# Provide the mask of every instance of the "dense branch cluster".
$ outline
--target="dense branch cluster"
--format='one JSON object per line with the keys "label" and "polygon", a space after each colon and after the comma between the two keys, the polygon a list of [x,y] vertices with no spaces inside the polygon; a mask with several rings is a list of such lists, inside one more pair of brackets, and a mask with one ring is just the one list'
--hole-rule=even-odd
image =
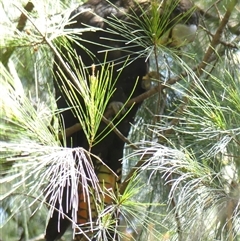
{"label": "dense branch cluster", "polygon": [[[192,106],[191,95],[197,92],[197,98],[204,99],[198,92],[201,88],[208,90],[204,83],[212,77],[210,72],[215,69],[220,55],[236,49],[239,36],[235,38],[224,38],[224,33],[228,32],[232,35],[239,35],[239,24],[233,24],[228,21],[238,1],[234,0],[229,1],[225,10],[220,12],[216,3],[206,10],[195,8],[189,0],[137,1],[119,0],[90,0],[73,10],[63,32],[67,35],[55,46],[48,34],[43,33],[29,14],[35,7],[30,1],[22,11],[15,32],[23,32],[28,20],[40,35],[40,43],[46,43],[55,55],[53,68],[57,107],[60,111],[59,122],[62,128],[58,136],[62,145],[66,146],[70,158],[63,164],[65,169],[71,158],[77,171],[73,176],[70,170],[65,170],[67,175],[62,172],[60,163],[54,163],[55,171],[46,178],[49,182],[44,191],[46,203],[50,208],[51,215],[46,230],[46,241],[58,240],[71,224],[74,231],[76,240],[103,240],[103,236],[110,240],[118,240],[119,210],[121,210],[122,198],[132,177],[147,169],[167,177],[165,186],[168,191],[168,200],[173,210],[177,234],[180,241],[185,237],[184,223],[181,211],[188,208],[177,199],[178,189],[186,180],[187,186],[183,194],[190,193],[188,187],[194,186],[195,177],[204,189],[212,185],[194,174],[192,180],[181,178],[191,174],[191,163],[182,165],[182,160],[177,160],[176,165],[167,154],[162,154],[160,150],[174,136],[180,139],[180,147],[189,142],[181,134],[188,135],[192,130],[186,125],[186,133],[178,131],[190,120],[183,120]],[[138,110],[144,100],[158,93],[163,94],[160,98],[165,98],[168,90],[186,77],[189,81],[180,103],[168,117],[156,117],[157,120],[168,118],[163,129],[157,127],[156,148],[142,150],[139,144],[133,144],[128,139],[128,135]],[[202,57],[198,64],[181,72],[176,76],[165,79],[164,84],[160,79],[160,73],[157,61],[157,50],[177,50],[179,61],[182,56],[181,47],[193,41],[199,21],[199,11],[203,20],[200,30],[200,39],[204,37],[206,42],[194,47],[202,49]],[[239,183],[233,180],[229,189],[230,197],[226,202],[227,210],[223,211],[219,230],[226,229],[231,231],[230,236],[233,241],[234,227],[234,216],[237,209]],[[136,150],[137,163],[129,172],[126,178],[120,182],[124,147],[126,143]],[[16,47],[4,49],[0,61],[6,66]],[[155,54],[156,70],[149,72],[149,52]],[[227,130],[227,137],[239,145],[238,137]],[[98,93],[93,83],[95,79],[102,89]],[[11,157],[8,168],[12,167],[16,157]],[[212,109],[213,114],[209,118],[216,118],[215,114],[218,110]],[[152,116],[162,113],[159,107]],[[159,83],[151,87],[152,78]],[[194,143],[196,140],[195,135],[200,135],[198,130],[194,132]],[[235,154],[229,152],[232,159],[236,158]],[[211,11],[213,7],[217,12],[216,16]],[[209,26],[203,26],[205,21],[210,22]],[[93,113],[97,113],[98,119],[93,118]],[[217,143],[222,136],[218,132]],[[225,92],[220,101],[225,101]],[[167,163],[161,162],[162,155]],[[164,113],[166,106],[160,106]],[[96,101],[99,94],[101,96],[100,101]],[[204,81],[198,78],[205,76]],[[188,200],[185,195],[182,200]],[[43,239],[42,234],[38,239]],[[81,165],[81,171],[77,169]],[[179,185],[174,186],[178,181]]]}

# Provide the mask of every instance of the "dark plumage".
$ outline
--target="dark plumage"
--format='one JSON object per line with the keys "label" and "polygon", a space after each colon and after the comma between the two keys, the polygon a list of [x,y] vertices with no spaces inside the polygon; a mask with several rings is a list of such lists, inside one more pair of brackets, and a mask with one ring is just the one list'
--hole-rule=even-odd
{"label": "dark plumage", "polygon": [[[143,77],[148,73],[148,62],[145,55],[139,56],[139,53],[144,53],[145,50],[143,46],[136,44],[137,41],[129,42],[118,29],[110,25],[111,18],[121,20],[126,22],[135,30],[141,29],[139,21],[141,21],[142,9],[147,11],[143,14],[148,14],[150,6],[149,1],[141,1],[139,5],[132,1],[122,0],[116,0],[111,3],[105,0],[89,0],[88,2],[80,6],[72,12],[70,16],[71,24],[65,27],[71,29],[83,29],[88,25],[100,28],[98,31],[89,31],[83,32],[80,36],[79,44],[91,51],[91,55],[84,49],[75,43],[72,43],[72,47],[76,50],[77,55],[81,57],[85,67],[89,70],[89,74],[91,74],[91,65],[95,64],[97,70],[100,63],[101,65],[106,59],[108,63],[114,63],[112,80],[118,76],[118,70],[122,68],[126,60],[129,60],[128,64],[124,67],[115,85],[116,91],[109,102],[126,102],[132,92],[132,98],[142,94],[145,90],[142,86]],[[159,9],[159,15],[163,14],[163,11],[172,4],[177,4],[172,14],[168,15],[170,21],[166,21],[165,32],[159,37],[163,38],[162,43],[171,46],[181,45],[182,41],[191,42],[194,34],[195,27],[198,23],[198,18],[196,14],[191,11],[188,16],[181,19],[181,24],[175,24],[180,20],[175,16],[182,16],[182,14],[192,8],[192,4],[188,0],[183,0],[178,4],[174,1],[166,0]],[[121,166],[120,160],[123,155],[124,142],[114,133],[112,132],[98,144],[91,149],[91,152],[101,157],[102,161],[108,165],[114,172],[120,174]],[[70,222],[66,219],[60,219],[60,234],[57,229],[59,218],[57,211],[55,211],[46,229],[46,241],[53,241],[62,236]],[[117,127],[124,136],[128,135],[131,126],[130,123],[133,123],[135,115],[141,103],[137,103],[117,126]],[[69,147],[83,147],[89,149],[87,140],[82,130],[75,133],[66,140]],[[64,108],[68,107],[68,100],[59,87],[59,76],[54,77],[54,84],[56,91],[57,108]],[[62,113],[65,129],[79,122],[69,109]],[[57,58],[55,58],[54,71],[59,72],[58,64],[62,70],[63,69]],[[177,37],[180,27],[185,28],[186,36]],[[62,56],[67,63],[68,59],[67,49],[62,48]],[[139,20],[131,18],[131,14],[139,15]],[[105,124],[101,123],[99,130],[105,129]],[[185,21],[190,26],[190,30],[186,29]],[[71,210],[67,214],[71,219]]]}

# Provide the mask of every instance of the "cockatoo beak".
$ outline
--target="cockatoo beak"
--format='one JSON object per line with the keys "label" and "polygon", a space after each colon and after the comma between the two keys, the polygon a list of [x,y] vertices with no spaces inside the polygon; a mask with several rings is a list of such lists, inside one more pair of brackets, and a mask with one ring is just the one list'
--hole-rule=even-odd
{"label": "cockatoo beak", "polygon": [[185,45],[193,41],[195,37],[197,29],[197,26],[194,24],[189,25],[183,24],[176,24],[173,28],[171,32],[171,37],[170,35],[171,40],[170,42],[170,46],[176,47],[180,47]]}

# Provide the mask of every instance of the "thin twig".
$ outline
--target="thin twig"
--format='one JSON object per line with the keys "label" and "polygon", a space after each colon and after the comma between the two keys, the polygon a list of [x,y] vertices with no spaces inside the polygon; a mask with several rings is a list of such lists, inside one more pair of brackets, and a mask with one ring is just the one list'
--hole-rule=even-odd
{"label": "thin twig", "polygon": [[[198,12],[202,15],[204,19],[210,20],[211,22],[215,21],[218,22],[219,20],[220,19],[209,12],[211,11],[209,11],[211,7],[206,10],[202,9],[201,7],[197,6]],[[227,24],[228,28],[232,34],[237,35],[239,35],[240,34],[240,30],[239,25],[240,27],[240,22],[236,20],[236,24],[234,25],[231,23],[229,23]]]}
{"label": "thin twig", "polygon": [[147,161],[140,159],[142,160],[139,160],[137,164],[130,170],[127,176],[122,182],[119,189],[119,194],[122,195],[125,191],[133,175],[137,175],[140,170],[140,167],[144,165],[146,162]]}
{"label": "thin twig", "polygon": [[[238,49],[237,45],[234,43],[229,42],[225,42],[220,39],[219,42],[220,43],[226,47],[231,48]],[[212,37],[215,35],[213,34],[209,31],[209,30],[205,28],[200,26],[202,29]]]}
{"label": "thin twig", "polygon": [[29,241],[40,241],[45,240],[44,236],[46,235],[43,234],[41,234],[33,238],[28,240]]}
{"label": "thin twig", "polygon": [[106,118],[104,117],[102,117],[102,121],[106,124],[111,128],[112,128],[114,132],[122,141],[126,143],[131,147],[134,149],[138,149],[138,147],[131,142],[128,138],[123,135],[113,123]]}

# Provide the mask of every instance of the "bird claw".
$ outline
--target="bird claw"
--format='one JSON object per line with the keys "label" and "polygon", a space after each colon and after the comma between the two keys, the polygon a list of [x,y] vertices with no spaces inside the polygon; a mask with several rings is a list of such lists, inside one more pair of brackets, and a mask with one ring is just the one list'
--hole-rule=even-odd
{"label": "bird claw", "polygon": [[107,108],[109,110],[113,110],[115,116],[124,115],[126,111],[124,107],[124,104],[122,102],[114,101],[110,103]]}
{"label": "bird claw", "polygon": [[159,73],[155,71],[150,71],[152,72],[148,72],[144,77],[143,75],[141,85],[144,90],[148,90],[151,89],[153,84],[151,83],[154,82],[158,82],[160,81],[161,83],[160,75]]}

